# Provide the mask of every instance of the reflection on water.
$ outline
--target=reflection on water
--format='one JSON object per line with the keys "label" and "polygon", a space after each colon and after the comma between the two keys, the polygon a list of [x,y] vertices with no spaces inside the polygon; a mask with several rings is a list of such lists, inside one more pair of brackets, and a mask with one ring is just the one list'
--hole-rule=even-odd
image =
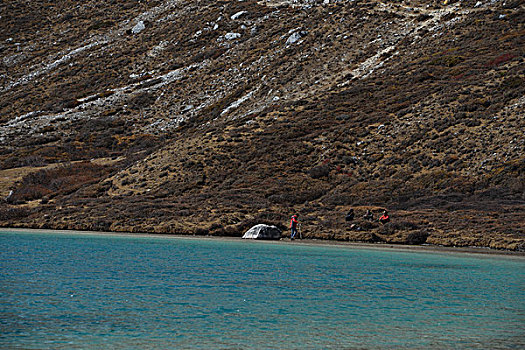
{"label": "reflection on water", "polygon": [[0,283],[0,347],[5,348],[194,348],[440,348],[524,348],[525,344],[524,260],[484,257],[370,250],[341,247],[322,247],[246,242],[143,237],[18,233],[0,233],[1,242],[0,261],[2,272]]}

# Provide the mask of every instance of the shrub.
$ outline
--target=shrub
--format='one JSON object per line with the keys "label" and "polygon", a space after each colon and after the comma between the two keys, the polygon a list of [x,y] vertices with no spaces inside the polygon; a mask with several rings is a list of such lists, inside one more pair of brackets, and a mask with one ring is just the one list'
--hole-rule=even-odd
{"label": "shrub", "polygon": [[409,234],[408,235],[406,239],[406,244],[417,245],[425,243],[428,237],[429,237],[429,233],[428,232],[423,230],[418,230],[420,231],[416,231]]}
{"label": "shrub", "polygon": [[376,222],[375,222],[364,220],[359,220],[357,224],[362,230],[367,231],[377,228],[380,225]]}
{"label": "shrub", "polygon": [[59,194],[68,194],[75,191],[84,185],[95,182],[110,173],[112,169],[109,167],[99,165],[88,162],[81,162],[58,167],[53,169],[45,169],[26,175],[15,190],[10,198],[12,202],[40,199],[47,195],[50,198]]}
{"label": "shrub", "polygon": [[47,164],[46,160],[40,155],[38,155],[16,156],[16,152],[15,154],[1,163],[0,164],[0,168],[6,169],[11,168],[28,166],[33,167],[38,167],[43,166]]}
{"label": "shrub", "polygon": [[25,217],[29,216],[30,212],[25,208],[0,207],[0,220],[9,220],[25,218]]}
{"label": "shrub", "polygon": [[464,61],[464,58],[461,56],[444,56],[436,58],[429,63],[432,65],[440,65],[448,67],[453,67],[458,64]]}
{"label": "shrub", "polygon": [[326,177],[328,176],[330,172],[330,167],[326,164],[322,164],[324,165],[317,166],[309,170],[309,174],[312,178],[317,179],[321,178]]}
{"label": "shrub", "polygon": [[145,108],[151,105],[155,102],[156,98],[157,97],[153,94],[147,93],[141,93],[134,97],[129,101],[129,107],[133,109],[136,109]]}
{"label": "shrub", "polygon": [[420,22],[425,21],[431,18],[432,18],[432,16],[427,14],[421,14],[417,16],[416,21]]}
{"label": "shrub", "polygon": [[411,230],[418,229],[419,227],[416,223],[409,221],[403,220],[405,221],[397,221],[392,223],[392,224],[396,230]]}
{"label": "shrub", "polygon": [[393,224],[391,223],[387,223],[379,228],[379,233],[383,235],[392,235],[394,234],[396,230]]}
{"label": "shrub", "polygon": [[512,77],[507,78],[500,84],[501,88],[509,89],[513,89],[521,87],[523,85],[525,85],[525,79],[518,76],[514,76]]}
{"label": "shrub", "polygon": [[110,27],[114,25],[114,22],[110,20],[104,20],[106,21],[98,20],[88,27],[88,31],[93,30],[105,29]]}
{"label": "shrub", "polygon": [[391,235],[398,231],[408,231],[415,230],[419,228],[419,226],[413,222],[409,221],[393,221],[395,222],[390,222],[380,227],[379,232],[380,234],[387,235]]}
{"label": "shrub", "polygon": [[501,55],[488,62],[488,66],[491,67],[495,67],[500,65],[509,61],[515,57],[515,55],[510,53],[506,53]]}

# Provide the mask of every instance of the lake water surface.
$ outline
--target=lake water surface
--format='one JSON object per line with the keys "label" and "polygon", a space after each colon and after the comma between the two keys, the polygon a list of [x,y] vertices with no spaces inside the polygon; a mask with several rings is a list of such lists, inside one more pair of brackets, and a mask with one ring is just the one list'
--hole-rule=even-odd
{"label": "lake water surface", "polygon": [[4,232],[0,231],[0,347],[8,349],[353,349],[525,349],[525,259],[518,257],[487,256],[366,249],[341,246],[314,246],[260,242],[159,237],[20,232]]}

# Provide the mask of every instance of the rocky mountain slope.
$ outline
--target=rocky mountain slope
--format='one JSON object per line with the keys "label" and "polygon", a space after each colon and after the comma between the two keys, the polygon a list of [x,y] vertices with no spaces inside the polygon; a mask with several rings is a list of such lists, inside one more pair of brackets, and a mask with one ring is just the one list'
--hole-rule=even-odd
{"label": "rocky mountain slope", "polygon": [[[240,235],[254,223],[270,223],[285,227],[292,213],[299,213],[304,236],[314,238],[396,243],[477,246],[518,250],[525,249],[525,64],[525,7],[521,1],[208,1],[111,1],[89,0],[73,4],[69,1],[13,1],[0,3],[0,141],[0,226],[192,234]],[[386,225],[359,219],[368,208],[377,216],[386,207],[393,220]],[[350,207],[357,213],[353,228],[343,218]]]}

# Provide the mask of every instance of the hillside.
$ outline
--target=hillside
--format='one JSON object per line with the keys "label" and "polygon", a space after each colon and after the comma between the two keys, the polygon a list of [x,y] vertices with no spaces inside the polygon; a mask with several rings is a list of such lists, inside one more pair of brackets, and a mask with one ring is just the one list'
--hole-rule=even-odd
{"label": "hillside", "polygon": [[[255,223],[271,223],[285,228],[292,213],[299,213],[305,237],[373,242],[475,246],[517,250],[525,250],[525,25],[525,5],[520,1],[235,1],[114,1],[88,0],[72,6],[70,1],[13,1],[0,3],[1,20],[0,45],[0,226],[238,236]],[[359,219],[368,208],[377,216],[386,207],[393,221],[385,226]],[[359,230],[351,229],[343,217],[350,208],[355,208]]]}

